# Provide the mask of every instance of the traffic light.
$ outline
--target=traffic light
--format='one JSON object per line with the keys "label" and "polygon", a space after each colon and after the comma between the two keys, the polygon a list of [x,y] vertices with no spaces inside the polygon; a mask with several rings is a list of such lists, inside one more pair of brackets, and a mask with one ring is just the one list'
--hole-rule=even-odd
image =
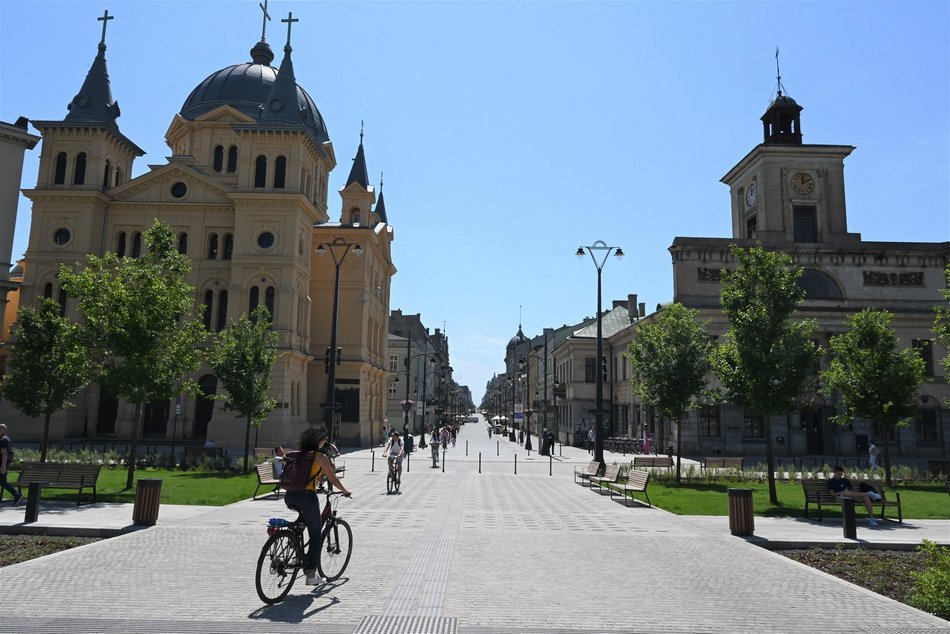
{"label": "traffic light", "polygon": [[337,347],[336,352],[336,365],[341,365],[342,349],[341,347]]}
{"label": "traffic light", "polygon": [[601,356],[602,379],[604,383],[608,381],[608,371],[607,360],[606,356]]}
{"label": "traffic light", "polygon": [[329,371],[330,352],[330,348],[326,346],[325,357],[325,373],[328,373]]}

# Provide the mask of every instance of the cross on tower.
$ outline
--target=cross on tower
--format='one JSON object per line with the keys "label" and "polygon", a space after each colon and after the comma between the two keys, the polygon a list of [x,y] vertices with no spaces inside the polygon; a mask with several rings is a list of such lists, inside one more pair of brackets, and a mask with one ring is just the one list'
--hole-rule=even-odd
{"label": "cross on tower", "polygon": [[265,35],[266,33],[266,27],[267,21],[272,20],[267,10],[267,0],[264,0],[264,3],[259,5],[263,13],[263,17],[262,22],[263,22],[262,31],[262,35],[261,40],[262,42],[266,41]]}
{"label": "cross on tower", "polygon": [[98,17],[96,21],[103,21],[102,34],[100,44],[105,45],[106,28],[109,20],[113,20],[115,16],[111,16],[108,14],[108,10],[105,10],[103,17]]}
{"label": "cross on tower", "polygon": [[287,19],[282,19],[281,22],[288,24],[288,33],[287,42],[286,46],[290,47],[291,32],[292,24],[301,20],[293,18],[292,13],[293,12],[289,12]]}

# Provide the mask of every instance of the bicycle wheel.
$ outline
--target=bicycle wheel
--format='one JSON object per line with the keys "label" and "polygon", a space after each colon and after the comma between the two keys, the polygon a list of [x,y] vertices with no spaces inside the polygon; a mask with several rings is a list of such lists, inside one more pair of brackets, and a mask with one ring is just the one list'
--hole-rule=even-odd
{"label": "bicycle wheel", "polygon": [[391,468],[387,475],[387,480],[386,484],[387,490],[387,494],[392,494],[394,486],[394,481],[393,472]]}
{"label": "bicycle wheel", "polygon": [[262,601],[268,604],[274,604],[283,600],[290,590],[300,570],[299,563],[303,557],[302,548],[297,537],[292,531],[282,530],[270,537],[262,548],[257,564],[256,575],[256,586],[257,592]]}
{"label": "bicycle wheel", "polygon": [[394,492],[398,492],[401,484],[401,480],[398,476],[398,472],[394,472]]}
{"label": "bicycle wheel", "polygon": [[352,553],[352,531],[347,521],[337,519],[330,522],[322,533],[322,543],[318,563],[318,568],[321,575],[329,581],[333,581],[339,578],[346,569]]}

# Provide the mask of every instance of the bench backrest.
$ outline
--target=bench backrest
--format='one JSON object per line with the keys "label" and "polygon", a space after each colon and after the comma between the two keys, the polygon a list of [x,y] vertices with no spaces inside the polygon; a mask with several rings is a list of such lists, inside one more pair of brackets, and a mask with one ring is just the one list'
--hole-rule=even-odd
{"label": "bench backrest", "polygon": [[602,476],[602,480],[608,482],[614,482],[618,479],[621,467],[619,465],[614,464],[606,466],[604,475]]}
{"label": "bench backrest", "polygon": [[627,486],[639,489],[645,489],[649,479],[650,473],[646,471],[631,469],[628,473],[628,477]]}
{"label": "bench backrest", "polygon": [[58,477],[60,482],[81,482],[84,484],[94,484],[98,477],[101,469],[101,465],[84,464],[63,464]]}
{"label": "bench backrest", "polygon": [[643,457],[634,457],[634,467],[672,467],[673,463],[672,457],[668,456],[645,456]]}
{"label": "bench backrest", "polygon": [[[828,490],[827,485],[828,480],[802,480],[803,490],[807,499],[836,500],[839,496]],[[855,491],[859,491],[861,483],[865,483],[875,491],[883,496],[884,492],[882,482],[873,480],[851,480],[852,486]]]}
{"label": "bench backrest", "polygon": [[715,457],[713,458],[706,458],[704,463],[706,468],[716,467],[717,468],[735,468],[742,469],[743,458]]}
{"label": "bench backrest", "polygon": [[255,465],[257,471],[258,479],[260,483],[273,481],[277,479],[275,476],[272,461],[266,461],[259,464]]}
{"label": "bench backrest", "polygon": [[583,473],[587,475],[595,475],[599,472],[600,463],[597,460],[591,461]]}
{"label": "bench backrest", "polygon": [[51,463],[44,463],[26,462],[21,464],[19,482],[40,482],[44,481],[55,482],[73,482],[93,485],[96,481],[102,466],[95,464]]}
{"label": "bench backrest", "polygon": [[46,463],[24,462],[21,466],[19,477],[19,482],[34,481],[32,482],[49,481],[54,481],[58,479],[61,465],[57,463]]}

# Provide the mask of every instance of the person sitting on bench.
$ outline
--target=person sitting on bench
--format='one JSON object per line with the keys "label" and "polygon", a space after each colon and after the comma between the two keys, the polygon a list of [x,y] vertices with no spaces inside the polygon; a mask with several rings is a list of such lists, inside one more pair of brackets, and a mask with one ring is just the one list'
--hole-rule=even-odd
{"label": "person sitting on bench", "polygon": [[867,509],[869,520],[869,525],[873,527],[878,525],[873,515],[873,510],[872,501],[880,500],[881,496],[875,492],[864,492],[852,490],[852,484],[849,479],[844,477],[844,469],[840,466],[835,466],[833,470],[833,477],[827,481],[827,486],[830,492],[836,495],[853,499],[857,502],[863,503]]}

